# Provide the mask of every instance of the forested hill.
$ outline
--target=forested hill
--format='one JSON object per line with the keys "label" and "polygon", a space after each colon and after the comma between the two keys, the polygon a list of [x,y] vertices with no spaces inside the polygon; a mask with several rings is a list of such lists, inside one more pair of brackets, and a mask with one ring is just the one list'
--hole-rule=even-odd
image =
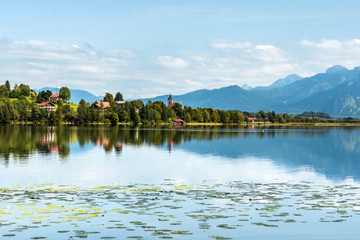
{"label": "forested hill", "polygon": [[[173,96],[174,101],[186,106],[197,107],[208,107],[228,110],[232,109],[241,111],[256,112],[260,110],[268,111],[283,112],[298,114],[308,111],[323,112],[328,114],[333,117],[341,118],[350,116],[355,117],[360,117],[360,66],[350,70],[338,65],[330,68],[324,73],[320,73],[310,77],[300,79],[295,76],[295,80],[289,84],[283,83],[278,86],[270,88],[258,88],[246,90],[236,85],[210,90],[205,89],[187,93],[187,94]],[[145,102],[158,100],[167,102],[168,95],[147,99],[141,99]]]}
{"label": "forested hill", "polygon": [[[71,97],[70,102],[76,103],[78,104],[82,98],[83,99],[87,102],[92,103],[94,103],[93,102],[102,100],[105,97],[101,96],[96,96],[89,92],[84,90],[70,89],[71,93]],[[35,89],[35,90],[38,94],[39,92],[48,90],[52,92],[53,93],[58,93],[59,89],[58,88],[50,87],[46,87],[39,89]]]}

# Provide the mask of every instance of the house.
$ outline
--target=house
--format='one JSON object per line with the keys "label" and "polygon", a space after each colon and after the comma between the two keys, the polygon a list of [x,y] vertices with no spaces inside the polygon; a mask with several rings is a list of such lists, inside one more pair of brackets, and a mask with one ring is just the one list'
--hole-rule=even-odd
{"label": "house", "polygon": [[174,120],[173,121],[173,126],[184,126],[185,124],[185,122],[181,119],[176,119]]}
{"label": "house", "polygon": [[92,104],[92,108],[93,107],[97,109],[99,109],[103,108],[105,111],[109,106],[110,108],[110,103],[108,102],[102,102],[96,101],[96,102]]}
{"label": "house", "polygon": [[55,111],[55,104],[51,102],[43,102],[39,104],[39,108],[41,109],[45,109],[49,112]]}
{"label": "house", "polygon": [[60,98],[59,94],[54,94],[50,96],[49,101],[53,101],[62,100],[62,98]]}
{"label": "house", "polygon": [[168,107],[169,107],[171,108],[175,106],[175,102],[173,102],[173,97],[172,99],[171,93],[168,99]]}
{"label": "house", "polygon": [[256,122],[254,121],[257,120],[257,118],[248,117],[248,120],[252,122]]}
{"label": "house", "polygon": [[125,101],[115,101],[116,105],[118,106],[122,106],[127,102]]}

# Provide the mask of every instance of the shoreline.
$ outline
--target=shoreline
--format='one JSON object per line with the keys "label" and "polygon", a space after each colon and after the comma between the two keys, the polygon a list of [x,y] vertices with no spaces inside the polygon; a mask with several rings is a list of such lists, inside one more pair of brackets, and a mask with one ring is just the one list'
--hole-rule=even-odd
{"label": "shoreline", "polygon": [[[269,126],[270,127],[274,126],[285,127],[360,127],[360,122],[356,122],[352,123],[344,122],[325,123],[321,122],[315,123],[300,122],[280,123],[265,123],[261,122],[249,123],[201,123],[191,122],[189,123],[185,123],[184,127],[189,126],[228,126],[251,127],[265,127]],[[64,122],[54,125],[50,125],[46,122],[33,122],[29,121],[25,122],[23,121],[19,121],[21,122],[0,123],[0,125],[28,125],[30,126],[34,125],[59,126],[59,125],[64,126],[82,126],[86,125],[91,126],[134,126],[134,123],[118,123],[117,125],[113,125],[110,123],[95,123],[77,124]],[[164,123],[146,124],[141,123],[137,126],[164,126],[175,127],[170,123],[166,123],[162,122]]]}

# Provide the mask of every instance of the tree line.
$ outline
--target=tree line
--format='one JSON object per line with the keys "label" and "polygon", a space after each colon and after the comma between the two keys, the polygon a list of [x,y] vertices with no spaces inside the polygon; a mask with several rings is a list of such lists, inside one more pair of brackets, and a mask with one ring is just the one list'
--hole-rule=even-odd
{"label": "tree line", "polygon": [[[117,101],[123,101],[123,97],[121,93],[117,92],[114,99],[113,94],[107,93],[102,101],[109,102],[110,106],[106,108],[102,106],[98,108],[82,99],[77,106],[59,100],[54,102],[56,106],[56,111],[49,112],[45,109],[39,108],[39,103],[49,101],[49,97],[53,94],[50,90],[42,91],[37,94],[25,84],[15,85],[12,90],[10,84],[7,80],[4,85],[0,85],[0,122],[3,123],[15,122],[19,121],[24,122],[30,121],[39,123],[44,122],[52,125],[64,122],[75,124],[103,123],[114,124],[120,123],[145,124],[171,123],[175,119],[181,119],[186,122],[209,123],[222,123],[227,124],[232,123],[239,124],[252,121],[261,122],[266,121],[274,123],[303,122],[322,122],[331,121],[320,118],[296,116],[287,113],[283,114],[276,114],[274,111],[265,113],[262,109],[256,113],[243,112],[232,110],[222,110],[210,108],[195,108],[184,106],[177,102],[172,108],[160,101],[148,101],[146,104],[139,100],[123,102],[119,105]],[[60,97],[66,100],[70,100],[71,96],[71,92],[66,86],[59,90]],[[347,121],[352,121],[355,119],[344,119]]]}

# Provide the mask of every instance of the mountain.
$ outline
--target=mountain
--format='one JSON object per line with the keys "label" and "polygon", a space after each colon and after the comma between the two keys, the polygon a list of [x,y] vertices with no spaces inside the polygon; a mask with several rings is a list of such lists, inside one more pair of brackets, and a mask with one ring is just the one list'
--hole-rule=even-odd
{"label": "mountain", "polygon": [[298,75],[294,74],[292,74],[285,77],[286,78],[279,79],[273,83],[273,84],[269,86],[269,89],[278,88],[283,87],[292,83],[298,81],[302,79],[303,78]]}
{"label": "mountain", "polygon": [[351,71],[345,72],[341,75],[342,82],[336,86],[327,91],[323,91],[315,94],[314,95],[303,100],[298,102],[293,108],[299,110],[312,108],[312,110],[317,111],[324,112],[335,115],[338,117],[346,117],[351,116],[360,117],[360,66]]}
{"label": "mountain", "polygon": [[240,87],[245,90],[249,90],[254,89],[252,87],[247,84],[245,84]]}
{"label": "mountain", "polygon": [[[87,102],[92,103],[98,100],[100,100],[104,98],[101,96],[96,96],[89,92],[84,90],[70,89],[69,89],[71,92],[71,97],[70,102],[79,103],[81,99],[83,99]],[[44,90],[50,90],[53,94],[58,93],[60,89],[58,88],[49,87],[45,87],[37,90],[36,88],[35,90],[37,93]]]}
{"label": "mountain", "polygon": [[[173,95],[173,100],[187,106],[196,107],[209,107],[227,110],[236,110],[252,112],[256,112],[260,110],[269,111],[274,111],[280,113],[286,113],[299,114],[307,111],[322,112],[326,113],[333,117],[360,117],[360,67],[349,70],[341,66],[337,65],[327,69],[325,73],[320,73],[310,77],[302,78],[296,75],[291,75],[277,81],[269,87],[256,88],[248,90],[236,85],[210,90],[204,89],[187,93],[183,95]],[[145,102],[149,100],[153,101],[157,100],[167,102],[168,95],[147,99],[143,99]]]}
{"label": "mountain", "polygon": [[[252,89],[254,90],[269,90],[271,89],[283,87],[297,81],[302,79],[303,78],[295,74],[290,74],[292,75],[289,75],[284,78],[279,79],[272,84],[268,86],[259,86]],[[245,90],[250,90],[248,89],[247,89]]]}
{"label": "mountain", "polygon": [[[239,109],[240,106],[243,111],[253,111],[253,109],[257,109],[262,110],[258,107],[264,99],[263,96],[252,93],[252,91],[247,91],[236,85],[232,85],[224,88],[210,90],[204,89],[191,92],[187,93],[183,95],[172,95],[174,101],[186,106],[206,108],[207,107],[223,109]],[[169,95],[164,95],[158,97],[146,99],[139,99],[145,102],[149,101],[162,101],[166,103]]]}

